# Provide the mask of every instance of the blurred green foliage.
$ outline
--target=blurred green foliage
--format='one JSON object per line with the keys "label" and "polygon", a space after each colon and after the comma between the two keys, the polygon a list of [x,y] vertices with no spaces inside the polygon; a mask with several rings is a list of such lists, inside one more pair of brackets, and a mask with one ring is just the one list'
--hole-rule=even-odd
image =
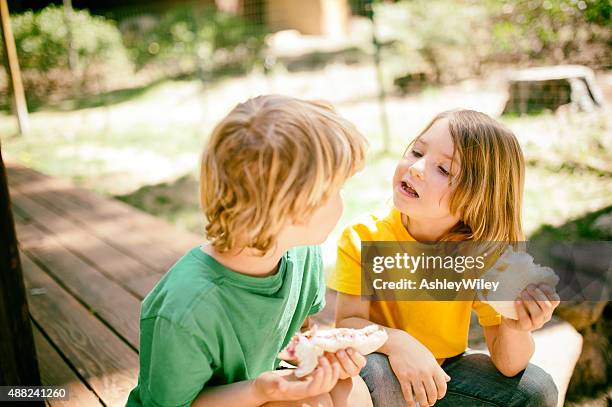
{"label": "blurred green foliage", "polygon": [[[74,89],[84,96],[167,77],[195,75],[204,80],[212,80],[222,74],[245,74],[264,60],[266,28],[260,23],[207,6],[178,6],[157,14],[148,12],[119,21],[120,32],[113,20],[91,15],[87,10],[75,10],[72,17],[73,47],[78,57],[78,68],[68,73],[68,31],[63,8],[51,5],[41,11],[12,15],[13,27],[30,106],[35,107],[51,95],[63,100]],[[612,65],[610,46],[612,42],[611,18],[612,6],[609,0],[404,0],[396,2],[372,1],[378,37],[383,44],[381,59],[385,86],[390,87],[396,78],[417,72],[425,83],[442,84],[485,73],[487,68],[507,64],[535,65],[565,63],[579,63],[598,69],[609,69]],[[350,0],[354,13],[362,14],[369,10],[370,1]],[[0,106],[8,109],[7,84],[5,79],[0,85]],[[139,76],[132,75],[132,66],[143,73]]]}
{"label": "blurred green foliage", "polygon": [[[40,72],[48,72],[53,69],[60,68],[68,68],[68,27],[63,8],[51,5],[37,12],[30,11],[12,16],[12,27],[19,58],[20,65],[23,70],[36,70]],[[93,16],[86,10],[76,10],[72,13],[71,22],[73,47],[77,53],[80,63],[86,66],[97,63],[106,63],[115,61],[125,57],[125,49],[123,45],[121,35],[114,22],[99,16]]]}
{"label": "blurred green foliage", "polygon": [[[149,76],[154,79],[159,77],[195,74],[203,79],[219,73],[246,73],[262,60],[265,30],[262,25],[232,14],[218,11],[210,7],[186,6],[176,7],[158,15],[145,14],[121,23],[121,32],[115,21],[99,16],[93,16],[86,10],[74,10],[70,19],[70,26],[72,30],[72,48],[77,56],[77,67],[69,70],[69,31],[63,7],[51,5],[39,11],[11,15],[12,25],[29,106],[35,108],[40,105],[71,97],[77,90],[80,95],[96,94],[109,88],[130,87],[130,78],[134,78],[133,68],[151,67],[154,74]],[[9,105],[7,82],[0,83],[0,106],[6,110]]]}
{"label": "blurred green foliage", "polygon": [[502,1],[490,1],[489,6],[493,21],[493,35],[494,55],[501,61],[506,60],[524,62],[531,60],[544,60],[556,63],[571,61],[591,65],[592,67],[611,68],[612,62],[608,46],[612,40],[612,22],[611,18],[612,4],[609,0],[532,0]]}
{"label": "blurred green foliage", "polygon": [[574,218],[559,226],[544,224],[532,234],[531,239],[535,240],[562,241],[591,240],[610,241],[612,238],[612,204],[599,210],[587,213],[582,216]]}
{"label": "blurred green foliage", "polygon": [[[46,98],[55,91],[94,82],[98,83],[119,72],[129,71],[131,66],[119,31],[114,22],[99,16],[93,16],[86,10],[74,10],[69,20],[72,33],[72,48],[76,57],[76,63],[71,72],[69,64],[69,38],[68,21],[63,8],[51,5],[39,11],[30,11],[10,16],[20,65],[29,101],[35,105],[37,100]],[[2,51],[0,48],[0,58],[4,58]]]}
{"label": "blurred green foliage", "polygon": [[387,2],[375,2],[374,9],[378,36],[383,42],[390,43],[389,52],[383,58],[383,63],[390,66],[391,76],[417,72],[426,72],[432,83],[447,83],[458,79],[481,74],[486,65],[507,64],[522,64],[533,65],[567,63],[579,63],[595,68],[609,69],[612,65],[610,46],[612,38],[611,4],[609,0],[522,0],[512,1],[490,0],[435,0],[404,0],[393,3]]}
{"label": "blurred green foliage", "polygon": [[[427,72],[432,83],[449,82],[479,71],[479,64],[490,48],[489,17],[487,8],[482,6],[482,2],[445,0],[430,1],[426,0],[412,0],[393,3],[380,2],[374,5],[374,12],[379,39],[393,43],[383,58],[383,64],[403,66],[409,72]],[[408,60],[411,66],[406,67]]]}
{"label": "blurred green foliage", "polygon": [[265,29],[262,25],[245,19],[239,16],[220,11],[210,7],[188,6],[180,6],[167,11],[158,18],[150,16],[144,18],[138,17],[122,25],[124,41],[138,70],[151,64],[185,74],[197,73],[203,75],[225,70],[248,72],[260,59],[264,44]]}

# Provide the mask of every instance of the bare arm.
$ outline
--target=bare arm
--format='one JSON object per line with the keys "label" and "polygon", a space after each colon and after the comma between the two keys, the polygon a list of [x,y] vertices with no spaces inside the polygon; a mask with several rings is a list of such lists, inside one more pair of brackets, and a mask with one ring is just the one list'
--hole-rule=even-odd
{"label": "bare arm", "polygon": [[521,298],[514,302],[518,316],[518,320],[509,319],[502,317],[502,323],[498,326],[484,327],[484,333],[492,361],[499,371],[506,376],[510,377],[517,374],[526,368],[535,350],[535,347],[531,332],[542,327],[550,319],[555,308],[559,303],[559,298],[552,288],[543,284],[536,286],[531,285],[522,292]]}
{"label": "bare arm", "polygon": [[[258,407],[273,401],[284,401],[299,400],[328,392],[332,389],[342,374],[347,372],[345,366],[352,366],[347,362],[348,356],[339,360],[335,357],[321,358],[317,370],[308,377],[302,380],[297,380],[291,370],[281,370],[265,372],[253,380],[238,382],[226,385],[209,387],[205,388],[192,403],[191,407],[207,407],[211,406],[234,407]],[[308,328],[310,319],[306,317],[301,329]],[[365,358],[362,363],[354,373],[348,376],[357,375],[359,371],[365,364]]]}
{"label": "bare arm", "polygon": [[[364,299],[360,296],[338,293],[336,305],[336,316],[335,318],[337,327],[355,328],[359,329],[372,324],[369,318],[370,301]],[[383,326],[389,336],[388,340],[377,352],[389,355],[391,349],[395,347],[398,343],[410,343],[417,340],[404,331],[397,329]]]}
{"label": "bare arm", "polygon": [[517,374],[526,368],[535,350],[533,339],[529,331],[521,331],[512,329],[504,324],[492,326],[484,327],[484,334],[491,357],[492,362],[501,373],[507,377],[511,377]]}
{"label": "bare arm", "polygon": [[326,357],[320,357],[318,367],[307,378],[297,379],[291,370],[280,370],[264,372],[255,379],[222,386],[211,387],[203,390],[190,406],[256,407],[275,401],[293,401],[306,399],[315,396],[330,392],[338,382],[342,369],[340,362],[335,358],[332,362]]}

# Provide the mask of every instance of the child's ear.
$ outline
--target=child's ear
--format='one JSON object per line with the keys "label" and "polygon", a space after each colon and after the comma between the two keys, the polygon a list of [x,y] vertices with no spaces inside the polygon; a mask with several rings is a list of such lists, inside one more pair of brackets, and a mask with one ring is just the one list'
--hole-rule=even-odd
{"label": "child's ear", "polygon": [[290,226],[298,227],[302,227],[307,225],[308,224],[308,220],[302,219],[292,219],[289,223]]}

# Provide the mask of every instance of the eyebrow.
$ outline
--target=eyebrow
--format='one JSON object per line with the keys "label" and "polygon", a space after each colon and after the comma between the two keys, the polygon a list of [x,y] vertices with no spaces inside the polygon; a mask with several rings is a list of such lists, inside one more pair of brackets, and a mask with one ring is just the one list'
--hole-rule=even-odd
{"label": "eyebrow", "polygon": [[[420,139],[417,139],[415,142],[415,144],[418,143],[424,144],[426,147],[428,144],[428,143]],[[443,153],[442,156],[450,160],[451,161],[453,160],[452,156]]]}

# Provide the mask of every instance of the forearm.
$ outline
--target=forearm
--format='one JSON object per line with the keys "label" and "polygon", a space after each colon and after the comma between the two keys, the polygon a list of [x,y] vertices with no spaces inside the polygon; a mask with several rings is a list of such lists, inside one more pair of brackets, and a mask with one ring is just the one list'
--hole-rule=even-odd
{"label": "forearm", "polygon": [[[399,344],[404,344],[414,341],[418,343],[416,339],[406,332],[398,329],[386,327],[381,325],[381,327],[385,329],[388,334],[389,338],[385,344],[375,352],[389,355],[392,349],[397,349]],[[372,324],[372,322],[364,318],[358,317],[349,317],[337,322],[337,327],[352,328],[359,329]]]}
{"label": "forearm", "polygon": [[255,391],[254,381],[250,380],[224,385],[204,388],[197,398],[192,402],[191,407],[213,407],[217,406],[230,407],[258,407],[270,401],[265,399]]}
{"label": "forearm", "polygon": [[526,368],[534,352],[535,347],[531,332],[518,330],[508,327],[502,323],[499,327],[499,330],[490,350],[492,361],[499,371],[506,376],[510,377],[517,374]]}

